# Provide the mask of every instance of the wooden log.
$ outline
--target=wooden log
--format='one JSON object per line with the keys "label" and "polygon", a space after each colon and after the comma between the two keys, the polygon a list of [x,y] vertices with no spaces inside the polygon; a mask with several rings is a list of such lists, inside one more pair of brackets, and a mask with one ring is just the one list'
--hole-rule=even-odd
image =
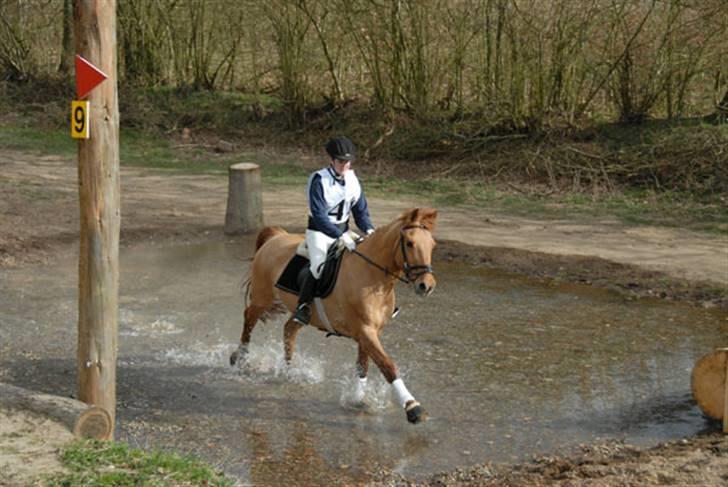
{"label": "wooden log", "polygon": [[722,348],[703,356],[696,364],[691,375],[691,387],[693,396],[696,402],[707,416],[723,421],[723,431],[728,433],[728,348]]}
{"label": "wooden log", "polygon": [[227,206],[224,230],[225,234],[234,235],[253,233],[259,231],[263,226],[262,192],[261,173],[258,165],[251,163],[239,163],[229,166],[229,182]]}
{"label": "wooden log", "polygon": [[74,399],[32,391],[5,383],[0,383],[0,406],[11,409],[17,409],[28,411],[48,417],[67,427],[76,437],[103,440],[110,439],[112,435],[112,419],[108,412],[99,406],[92,406]]}
{"label": "wooden log", "polygon": [[80,215],[78,325],[78,364],[79,400],[101,407],[114,419],[116,403],[116,373],[119,275],[118,259],[120,224],[119,119],[116,71],[116,0],[102,1],[74,1],[74,33],[76,52],[106,74],[108,78],[88,93],[88,100],[91,107],[89,121],[90,139],[78,141],[78,176]]}

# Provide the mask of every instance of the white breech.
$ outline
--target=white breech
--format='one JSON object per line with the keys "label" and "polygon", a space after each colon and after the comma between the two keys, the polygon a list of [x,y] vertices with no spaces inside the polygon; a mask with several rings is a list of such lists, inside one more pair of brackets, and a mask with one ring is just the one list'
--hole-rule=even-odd
{"label": "white breech", "polygon": [[337,240],[328,236],[321,232],[310,230],[306,230],[305,237],[309,256],[311,272],[316,279],[318,279],[322,273],[327,254],[329,247]]}

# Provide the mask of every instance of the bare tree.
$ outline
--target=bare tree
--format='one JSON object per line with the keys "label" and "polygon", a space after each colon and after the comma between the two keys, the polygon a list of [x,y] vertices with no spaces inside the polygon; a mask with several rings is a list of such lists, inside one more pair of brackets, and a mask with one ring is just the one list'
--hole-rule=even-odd
{"label": "bare tree", "polygon": [[58,74],[67,79],[71,76],[74,62],[74,57],[73,22],[73,7],[72,0],[63,0],[62,31],[62,35],[60,59],[58,69]]}

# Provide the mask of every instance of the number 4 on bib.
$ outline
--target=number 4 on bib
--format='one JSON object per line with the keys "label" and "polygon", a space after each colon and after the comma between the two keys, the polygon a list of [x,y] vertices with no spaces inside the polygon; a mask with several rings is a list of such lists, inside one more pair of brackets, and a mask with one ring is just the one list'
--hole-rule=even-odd
{"label": "number 4 on bib", "polygon": [[328,212],[328,215],[333,216],[337,222],[341,221],[344,211],[345,203],[346,205],[346,200],[342,200],[339,204],[335,206],[332,210]]}

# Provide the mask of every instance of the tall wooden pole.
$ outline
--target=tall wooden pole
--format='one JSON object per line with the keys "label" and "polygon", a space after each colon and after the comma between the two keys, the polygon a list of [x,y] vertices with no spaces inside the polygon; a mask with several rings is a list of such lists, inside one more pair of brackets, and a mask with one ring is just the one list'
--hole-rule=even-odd
{"label": "tall wooden pole", "polygon": [[90,111],[89,121],[90,138],[78,142],[78,174],[80,214],[78,355],[79,398],[86,403],[101,407],[109,413],[112,423],[112,438],[116,401],[116,374],[119,276],[118,255],[120,220],[119,154],[118,150],[119,120],[117,93],[116,0],[74,0],[74,28],[76,52],[106,74],[108,78],[89,93]]}

